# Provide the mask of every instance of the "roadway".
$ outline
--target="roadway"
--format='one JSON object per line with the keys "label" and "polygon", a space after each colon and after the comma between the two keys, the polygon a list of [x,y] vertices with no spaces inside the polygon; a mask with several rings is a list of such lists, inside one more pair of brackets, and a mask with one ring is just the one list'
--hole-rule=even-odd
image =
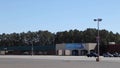
{"label": "roadway", "polygon": [[120,58],[108,58],[100,57],[101,61],[100,62],[96,62],[96,58],[94,57],[90,58],[83,56],[16,56],[18,55],[14,56],[12,55],[4,56],[6,55],[1,55],[0,58],[0,68],[119,68],[120,66]]}

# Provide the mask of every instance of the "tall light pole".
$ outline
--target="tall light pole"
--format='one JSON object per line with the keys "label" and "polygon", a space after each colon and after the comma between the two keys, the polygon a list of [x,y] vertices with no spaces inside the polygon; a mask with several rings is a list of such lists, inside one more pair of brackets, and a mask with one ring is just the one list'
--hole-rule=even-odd
{"label": "tall light pole", "polygon": [[32,49],[31,47],[32,54],[31,52],[32,56],[34,55],[33,48],[33,40],[32,42]]}
{"label": "tall light pole", "polygon": [[31,56],[35,55],[34,54],[34,48],[33,41],[34,40],[30,41],[31,47]]}
{"label": "tall light pole", "polygon": [[5,56],[7,52],[7,48],[4,48],[5,54]]}
{"label": "tall light pole", "polygon": [[100,53],[99,46],[100,48],[100,43],[99,30],[99,22],[103,20],[100,18],[96,19],[93,20],[96,21],[97,21],[97,25],[98,31],[97,40],[98,52],[98,57],[96,59],[97,62],[101,61],[100,60],[99,55],[100,57]]}

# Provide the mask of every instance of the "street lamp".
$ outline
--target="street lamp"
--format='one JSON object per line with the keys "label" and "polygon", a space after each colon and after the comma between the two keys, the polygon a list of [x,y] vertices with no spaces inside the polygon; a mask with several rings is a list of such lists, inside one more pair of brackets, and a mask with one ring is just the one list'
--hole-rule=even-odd
{"label": "street lamp", "polygon": [[7,52],[7,48],[4,48],[5,52],[5,56]]}
{"label": "street lamp", "polygon": [[96,19],[93,20],[96,21],[97,21],[97,25],[98,31],[97,40],[98,52],[98,57],[96,59],[97,63],[98,62],[101,60],[99,58],[100,54],[99,45],[100,47],[99,42],[100,44],[99,39],[100,41],[99,32],[99,22],[103,20],[100,18]]}
{"label": "street lamp", "polygon": [[31,52],[32,57],[34,54],[33,50],[34,51],[33,45],[33,41],[32,40],[31,45],[32,43]]}

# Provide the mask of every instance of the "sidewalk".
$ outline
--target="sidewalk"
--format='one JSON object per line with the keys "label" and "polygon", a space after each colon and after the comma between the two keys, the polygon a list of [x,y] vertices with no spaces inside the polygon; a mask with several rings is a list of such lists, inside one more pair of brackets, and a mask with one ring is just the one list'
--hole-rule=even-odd
{"label": "sidewalk", "polygon": [[[42,59],[55,60],[78,60],[91,61],[95,61],[96,59],[96,57],[92,57],[82,56],[57,56],[43,55],[32,55],[34,56],[28,55],[0,55],[0,58],[12,58],[25,59]],[[103,60],[120,60],[120,58],[105,58],[101,56],[100,55],[100,59]]]}

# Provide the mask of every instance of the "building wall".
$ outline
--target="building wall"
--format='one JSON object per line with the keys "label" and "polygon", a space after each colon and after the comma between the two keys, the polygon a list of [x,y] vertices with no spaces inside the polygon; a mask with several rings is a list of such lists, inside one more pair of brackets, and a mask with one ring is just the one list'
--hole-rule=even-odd
{"label": "building wall", "polygon": [[63,43],[65,44],[61,43],[63,44],[56,44],[56,54],[59,55],[85,55],[86,53],[90,53],[90,50],[94,50],[96,46],[96,43]]}
{"label": "building wall", "polygon": [[64,55],[64,50],[60,49],[55,51],[58,52],[56,54],[61,56]]}
{"label": "building wall", "polygon": [[[29,54],[27,55],[32,54],[32,49],[31,51],[32,47],[30,46],[0,46],[0,54],[4,54],[3,50],[4,52],[5,50],[5,54],[12,55],[23,55],[27,54]],[[55,45],[48,45],[42,46],[38,45],[34,45],[33,48],[33,50],[34,54],[41,55],[55,55],[56,53],[56,49],[55,51],[56,47]]]}
{"label": "building wall", "polygon": [[63,44],[56,44],[56,50],[65,50],[65,43],[61,43]]}
{"label": "building wall", "polygon": [[107,45],[107,52],[114,53],[116,52],[120,53],[120,45],[118,44],[114,44],[116,45]]}
{"label": "building wall", "polygon": [[5,55],[5,51],[0,51],[0,55]]}
{"label": "building wall", "polygon": [[65,48],[65,43],[61,43],[63,44],[56,44],[56,55],[60,55],[60,56],[64,55],[65,50],[64,52]]}
{"label": "building wall", "polygon": [[71,50],[65,50],[65,55],[70,56],[71,54]]}
{"label": "building wall", "polygon": [[86,49],[88,52],[89,54],[91,50],[95,50],[97,44],[95,43],[85,43],[84,45]]}

